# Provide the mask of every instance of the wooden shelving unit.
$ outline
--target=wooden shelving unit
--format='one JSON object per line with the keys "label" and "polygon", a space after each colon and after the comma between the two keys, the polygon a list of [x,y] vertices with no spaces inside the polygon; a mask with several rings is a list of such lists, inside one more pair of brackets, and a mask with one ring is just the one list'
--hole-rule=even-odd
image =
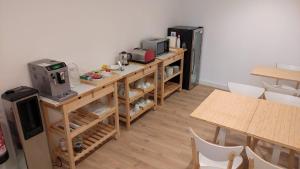
{"label": "wooden shelving unit", "polygon": [[[124,92],[125,96],[120,96],[119,94],[119,102],[120,104],[124,104],[125,110],[122,111],[124,112],[120,112],[120,121],[125,122],[127,128],[130,128],[132,122],[140,116],[149,110],[152,109],[156,110],[157,102],[157,80],[158,66],[159,60],[157,60],[151,63],[147,64],[130,63],[134,65],[138,65],[142,66],[142,68],[127,75],[122,79],[121,78],[120,83],[124,84]],[[149,95],[153,96],[152,103],[145,106],[139,111],[134,113],[135,114],[130,114],[130,112],[135,102],[142,98]],[[146,81],[150,81],[151,86],[147,88],[143,89],[139,89],[131,87],[133,83],[134,83],[141,79],[146,79]],[[129,95],[129,91],[134,91],[139,94],[137,94],[134,96],[130,97]]]}
{"label": "wooden shelving unit", "polygon": [[[41,103],[45,118],[45,123],[47,127],[47,132],[49,145],[51,152],[51,157],[54,162],[58,157],[63,161],[67,168],[74,169],[76,168],[76,163],[88,155],[101,145],[107,142],[112,137],[116,139],[120,136],[119,127],[118,96],[117,91],[117,79],[114,75],[112,78],[108,78],[102,83],[98,83],[94,85],[81,84],[74,90],[78,92],[78,96],[69,99],[63,102],[56,102],[45,98],[41,98]],[[105,97],[107,102],[103,103],[105,107],[104,111],[97,112],[91,111],[87,111],[86,107],[99,101]],[[81,136],[83,145],[81,152],[75,152],[73,148],[73,140]],[[58,140],[64,138],[67,150],[63,151],[59,146]],[[49,115],[54,113],[61,116],[61,120],[56,121],[50,120]]]}
{"label": "wooden shelving unit", "polygon": [[[167,82],[164,83],[164,97],[166,97],[175,92],[176,91],[181,89],[181,85],[177,83],[167,81]],[[161,93],[162,92],[159,92],[160,94],[157,95],[161,98]]]}
{"label": "wooden shelving unit", "polygon": [[[105,141],[113,136],[117,133],[117,130],[112,125],[102,124],[100,123],[89,129],[83,136],[83,150],[79,153],[74,152],[74,158],[75,162],[79,161],[80,159],[84,157],[89,153],[100,145],[104,143]],[[56,148],[55,151],[55,155],[61,158],[65,161],[69,162],[69,156],[68,152],[65,152],[60,149],[61,148]]]}
{"label": "wooden shelving unit", "polygon": [[[171,52],[167,54],[158,57],[157,59],[161,60],[161,62],[159,65],[158,71],[160,79],[158,81],[158,88],[159,86],[158,93],[158,97],[160,100],[160,104],[163,105],[164,103],[164,99],[168,96],[176,91],[181,91],[182,89],[183,70],[184,62],[184,50],[182,49],[171,49]],[[179,72],[177,72],[172,75],[167,77],[165,71],[166,67],[175,64],[180,67],[179,68]],[[178,77],[178,82],[176,82],[170,81],[176,77]]]}

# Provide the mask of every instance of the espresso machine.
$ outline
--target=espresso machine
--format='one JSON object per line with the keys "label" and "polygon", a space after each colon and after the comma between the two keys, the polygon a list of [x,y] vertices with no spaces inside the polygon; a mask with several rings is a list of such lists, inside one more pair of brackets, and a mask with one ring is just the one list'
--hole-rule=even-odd
{"label": "espresso machine", "polygon": [[1,115],[1,123],[2,127],[5,131],[5,140],[8,146],[8,152],[10,157],[6,165],[8,165],[8,169],[52,169],[52,164],[50,156],[49,148],[45,128],[43,117],[43,113],[41,111],[39,101],[38,90],[31,88],[22,86],[17,88],[6,91],[2,96],[2,100],[3,106],[5,113]]}
{"label": "espresso machine", "polygon": [[32,83],[33,87],[39,90],[41,96],[43,96],[59,102],[69,99],[69,98],[77,95],[77,93],[71,90],[71,86],[70,84],[67,65],[63,62],[47,59],[42,59],[28,64]]}

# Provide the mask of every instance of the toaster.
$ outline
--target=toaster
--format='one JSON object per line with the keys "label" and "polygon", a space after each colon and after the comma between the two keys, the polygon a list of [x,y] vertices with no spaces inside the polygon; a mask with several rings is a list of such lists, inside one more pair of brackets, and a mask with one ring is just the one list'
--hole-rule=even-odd
{"label": "toaster", "polygon": [[151,49],[146,50],[138,48],[135,49],[130,52],[131,54],[131,61],[145,64],[152,62],[155,60],[155,52]]}

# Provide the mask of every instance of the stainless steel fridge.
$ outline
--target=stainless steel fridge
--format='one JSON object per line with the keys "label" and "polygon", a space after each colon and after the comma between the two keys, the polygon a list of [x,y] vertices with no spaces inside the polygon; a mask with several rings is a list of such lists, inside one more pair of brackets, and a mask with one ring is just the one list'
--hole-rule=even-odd
{"label": "stainless steel fridge", "polygon": [[184,71],[182,88],[185,89],[189,90],[198,85],[200,76],[200,73],[201,55],[203,38],[204,28],[202,27],[178,26],[170,28],[168,28],[168,36],[180,36],[181,43],[180,46],[182,48],[188,49],[187,50],[184,55],[184,68],[183,73]]}

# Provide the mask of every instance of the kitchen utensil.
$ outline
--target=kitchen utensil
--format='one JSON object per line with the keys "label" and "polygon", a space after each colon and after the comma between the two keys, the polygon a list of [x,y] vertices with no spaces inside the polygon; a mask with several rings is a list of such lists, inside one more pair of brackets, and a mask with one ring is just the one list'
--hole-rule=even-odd
{"label": "kitchen utensil", "polygon": [[176,44],[177,38],[176,36],[170,36],[166,37],[170,40],[170,45],[169,43],[170,47],[171,48],[176,48]]}
{"label": "kitchen utensil", "polygon": [[172,66],[167,66],[166,69],[166,73],[168,77],[172,76],[174,74],[174,70]]}
{"label": "kitchen utensil", "polygon": [[108,78],[106,77],[111,77],[112,76],[112,72],[105,71],[101,72],[101,74],[102,76]]}
{"label": "kitchen utensil", "polygon": [[83,138],[80,136],[78,136],[74,138],[73,143],[73,148],[76,153],[81,153],[83,148]]}
{"label": "kitchen utensil", "polygon": [[119,70],[120,68],[120,66],[118,65],[109,65],[109,69],[114,70]]}
{"label": "kitchen utensil", "polygon": [[130,52],[132,55],[131,61],[145,64],[152,62],[155,60],[155,54],[153,50],[151,49],[146,50],[137,48],[136,48]]}
{"label": "kitchen utensil", "polygon": [[132,56],[131,54],[124,51],[120,53],[120,60],[122,65],[125,66],[129,65],[129,61],[131,60]]}
{"label": "kitchen utensil", "polygon": [[60,138],[62,139],[59,139],[59,146],[61,150],[61,151],[66,152],[67,150],[66,143],[64,138]]}
{"label": "kitchen utensil", "polygon": [[79,67],[78,65],[74,63],[69,63],[71,64],[68,64],[69,77],[71,86],[71,88],[76,86],[80,84],[80,78]]}
{"label": "kitchen utensil", "polygon": [[173,67],[174,74],[179,72],[180,71],[180,67],[176,65],[174,66]]}

